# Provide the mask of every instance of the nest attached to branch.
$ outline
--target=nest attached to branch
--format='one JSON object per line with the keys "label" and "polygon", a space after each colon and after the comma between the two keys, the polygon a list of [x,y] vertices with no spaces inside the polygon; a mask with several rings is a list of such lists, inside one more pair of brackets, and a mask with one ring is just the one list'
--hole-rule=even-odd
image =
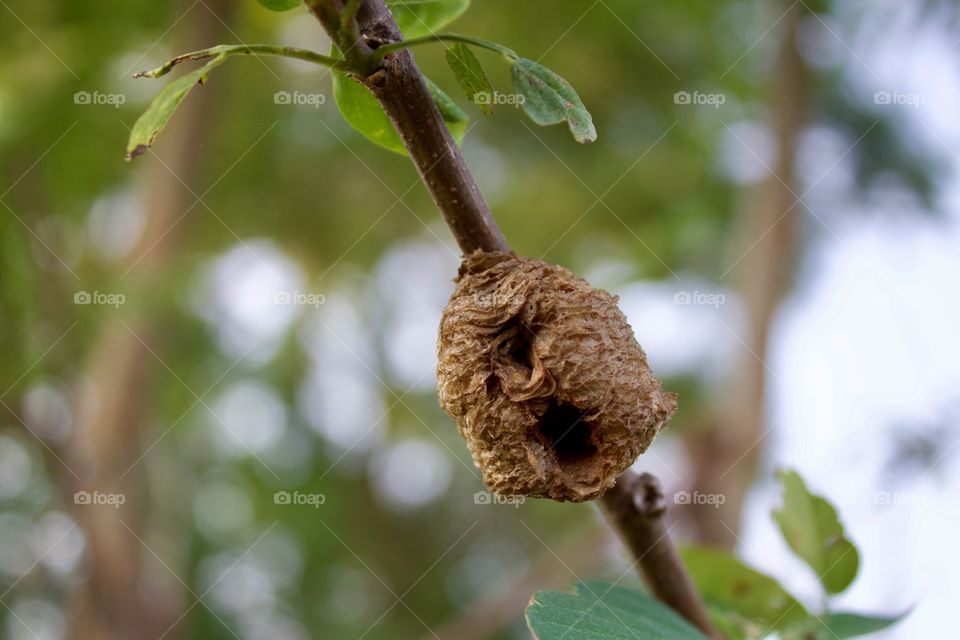
{"label": "nest attached to branch", "polygon": [[438,351],[439,402],[457,424],[489,489],[494,492],[580,502],[601,496],[649,445],[676,407],[675,395],[664,391],[650,371],[644,354],[614,296],[591,286],[564,268],[509,253],[477,251],[465,258],[458,275],[456,289],[441,318]]}

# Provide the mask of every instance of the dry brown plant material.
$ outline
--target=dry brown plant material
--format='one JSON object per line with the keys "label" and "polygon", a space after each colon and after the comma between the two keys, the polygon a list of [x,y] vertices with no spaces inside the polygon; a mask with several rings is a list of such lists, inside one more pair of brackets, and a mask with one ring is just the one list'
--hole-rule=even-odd
{"label": "dry brown plant material", "polygon": [[456,422],[489,489],[498,494],[531,496],[579,502],[599,497],[645,451],[676,407],[675,395],[662,390],[613,295],[593,287],[564,268],[509,253],[476,251],[465,258],[460,270],[455,291],[440,320],[438,378],[440,404]]}

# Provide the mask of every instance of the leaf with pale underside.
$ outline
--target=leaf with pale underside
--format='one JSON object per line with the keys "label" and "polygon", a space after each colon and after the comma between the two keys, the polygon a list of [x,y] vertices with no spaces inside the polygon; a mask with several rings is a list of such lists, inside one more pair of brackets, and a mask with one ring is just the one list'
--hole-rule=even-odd
{"label": "leaf with pale underside", "polygon": [[521,58],[512,65],[512,77],[515,90],[524,97],[522,105],[525,111],[535,123],[545,126],[561,123],[566,121],[576,141],[582,143],[592,142],[598,138],[591,115],[572,86],[564,79],[546,67],[536,62]]}
{"label": "leaf with pale underside", "polygon": [[207,64],[175,80],[164,87],[133,126],[128,142],[126,159],[131,160],[145,153],[153,144],[176,110],[188,94],[195,86],[205,84],[210,70],[223,62],[227,56],[220,55],[210,60]]}

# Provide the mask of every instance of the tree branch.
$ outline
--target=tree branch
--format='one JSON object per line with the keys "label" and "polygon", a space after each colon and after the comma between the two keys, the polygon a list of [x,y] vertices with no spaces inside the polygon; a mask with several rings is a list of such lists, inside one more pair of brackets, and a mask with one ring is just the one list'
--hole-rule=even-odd
{"label": "tree branch", "polygon": [[[356,15],[360,39],[350,42],[350,30],[343,27],[343,0],[304,0],[308,7],[339,47],[345,60],[353,69],[374,68],[367,76],[358,78],[375,96],[393,123],[419,172],[462,250],[510,251],[506,241],[445,125],[411,52],[391,45],[402,42],[403,37],[383,0],[361,0]],[[702,603],[673,546],[663,522],[664,503],[659,484],[650,474],[638,476],[627,471],[603,498],[609,518],[633,551],[654,594],[693,624],[715,639],[720,637],[712,627]],[[391,46],[390,52],[380,60],[375,50],[382,46]],[[356,3],[350,2],[347,8],[352,11]]]}
{"label": "tree branch", "polygon": [[601,498],[607,518],[637,559],[641,574],[654,596],[658,598],[712,638],[721,638],[709,619],[703,603],[682,562],[671,540],[663,519],[666,510],[664,496],[659,481],[649,473],[637,474],[628,470],[620,476],[615,486]]}
{"label": "tree branch", "polygon": [[[508,246],[457,146],[445,125],[411,52],[404,50],[387,55],[372,74],[356,78],[373,93],[394,125],[431,196],[444,217],[462,251],[468,254],[478,249],[489,251],[509,251]],[[382,45],[401,41],[403,36],[382,0],[364,0],[359,6],[356,17],[361,36],[360,42],[346,43],[340,24],[339,2],[335,0],[307,0],[307,4],[335,42],[339,42],[344,58],[357,69],[366,66],[357,58],[366,58],[366,62],[375,62],[375,49]]]}

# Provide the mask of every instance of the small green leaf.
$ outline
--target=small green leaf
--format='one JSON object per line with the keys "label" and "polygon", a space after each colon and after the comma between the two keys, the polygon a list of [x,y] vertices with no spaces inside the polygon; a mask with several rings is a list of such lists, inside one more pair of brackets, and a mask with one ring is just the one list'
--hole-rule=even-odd
{"label": "small green leaf", "polygon": [[469,116],[431,80],[425,77],[428,88],[447,126],[458,145],[462,142],[466,133],[469,120]]}
{"label": "small green leaf", "polygon": [[813,569],[827,593],[836,594],[846,589],[856,577],[859,567],[859,554],[854,544],[846,537],[835,508],[824,498],[810,493],[799,474],[793,471],[781,471],[778,475],[784,488],[783,506],[773,516],[790,548]]}
{"label": "small green leaf", "polygon": [[471,0],[387,0],[387,5],[390,9],[405,38],[408,39],[430,34],[450,23],[462,14],[469,6]]}
{"label": "small green leaf", "polygon": [[340,112],[351,127],[376,144],[395,152],[406,155],[405,149],[391,122],[375,98],[361,83],[341,72],[333,72],[333,89],[335,101]]}
{"label": "small green leaf", "polygon": [[728,552],[708,548],[688,546],[681,549],[680,553],[691,577],[707,604],[713,617],[736,623],[742,628],[751,624],[763,627],[762,631],[779,630],[804,621],[809,615],[805,608],[774,579],[743,564]]}
{"label": "small green leaf", "polygon": [[844,640],[878,632],[890,627],[902,620],[910,611],[894,616],[876,616],[845,612],[841,613],[828,613],[819,618],[813,617],[793,627],[783,633],[784,640]]}
{"label": "small green leaf", "polygon": [[197,85],[205,83],[210,70],[223,62],[227,56],[219,55],[210,60],[207,64],[167,84],[156,97],[146,110],[134,124],[128,141],[126,159],[131,160],[146,152],[153,144],[187,94]]}
{"label": "small green leaf", "polygon": [[[341,72],[333,72],[333,82],[334,98],[339,110],[351,127],[378,145],[405,156],[406,150],[401,139],[384,111],[371,92],[356,80]],[[465,135],[469,118],[457,105],[427,78],[428,86],[448,127],[456,142],[460,145]]]}
{"label": "small green leaf", "polygon": [[[446,50],[446,59],[458,82],[469,100],[478,106],[486,114],[492,113],[491,105],[493,93],[492,85],[481,64],[469,47],[462,43],[456,43]],[[484,95],[492,97],[489,101],[477,97]]]}
{"label": "small green leaf", "polygon": [[287,11],[301,5],[301,0],[257,0],[262,6],[272,11],[280,12]]}
{"label": "small green leaf", "polygon": [[585,143],[596,140],[597,134],[590,114],[573,88],[567,81],[546,67],[530,60],[521,58],[512,65],[512,77],[515,90],[524,97],[523,108],[535,123],[544,126],[567,122],[574,137],[578,142]]}
{"label": "small green leaf", "polygon": [[641,592],[600,582],[589,582],[575,584],[573,594],[554,591],[538,592],[534,594],[525,612],[527,623],[537,640],[595,640],[599,638],[606,640],[707,640],[703,634],[665,605]]}
{"label": "small green leaf", "polygon": [[830,613],[822,618],[824,625],[830,630],[828,636],[842,640],[880,631],[900,622],[909,612],[905,612],[896,616],[888,617],[863,615],[854,613]]}

